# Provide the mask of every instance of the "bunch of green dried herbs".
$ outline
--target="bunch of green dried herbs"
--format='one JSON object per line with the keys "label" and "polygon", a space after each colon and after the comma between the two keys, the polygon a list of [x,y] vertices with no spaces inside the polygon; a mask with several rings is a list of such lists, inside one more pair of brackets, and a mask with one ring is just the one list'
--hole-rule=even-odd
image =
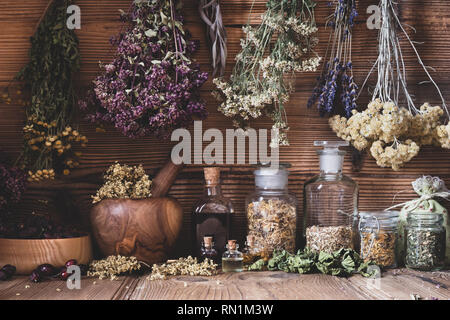
{"label": "bunch of green dried herbs", "polygon": [[354,274],[360,274],[366,277],[370,277],[376,274],[376,268],[370,270],[369,266],[374,265],[372,262],[364,262],[354,250],[350,249],[341,249],[332,253],[322,252],[315,252],[308,249],[300,250],[295,254],[291,254],[285,250],[281,251],[274,251],[273,256],[267,263],[262,258],[247,268],[250,271],[259,271],[263,270],[276,271],[280,271],[303,274],[310,273],[321,273],[336,276],[348,276]]}
{"label": "bunch of green dried herbs", "polygon": [[51,3],[31,40],[30,61],[17,75],[17,80],[24,82],[28,102],[26,104],[27,122],[24,128],[24,146],[21,160],[24,166],[29,169],[29,181],[36,181],[55,178],[55,173],[70,174],[70,169],[78,165],[77,159],[82,153],[72,151],[75,144],[86,146],[87,138],[74,129],[72,124],[74,117],[75,103],[73,83],[73,75],[80,69],[80,59],[77,38],[74,31],[66,27],[67,13],[67,7],[72,4],[72,0],[58,0]]}
{"label": "bunch of green dried herbs", "polygon": [[287,122],[284,105],[289,99],[292,88],[286,77],[298,72],[316,71],[321,59],[312,49],[318,44],[318,38],[313,35],[317,32],[314,16],[315,3],[311,0],[268,0],[267,5],[267,10],[262,16],[262,20],[259,26],[255,28],[249,24],[242,28],[247,37],[241,40],[242,51],[236,56],[236,64],[228,82],[219,78],[213,79],[220,93],[215,92],[216,97],[222,102],[218,109],[226,116],[232,118],[235,126],[243,129],[247,128],[250,120],[265,116],[269,116],[274,122],[273,129],[279,129],[279,136],[272,142],[271,146],[288,145],[286,133],[289,128]]}

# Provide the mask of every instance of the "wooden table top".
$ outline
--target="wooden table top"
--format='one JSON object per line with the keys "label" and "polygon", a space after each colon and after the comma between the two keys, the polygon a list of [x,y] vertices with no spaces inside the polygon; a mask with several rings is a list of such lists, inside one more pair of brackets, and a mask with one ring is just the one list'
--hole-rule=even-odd
{"label": "wooden table top", "polygon": [[83,277],[81,284],[81,289],[68,289],[64,281],[56,280],[50,280],[39,283],[31,283],[27,277],[15,277],[8,281],[0,281],[0,299],[18,299],[61,300],[65,299],[114,300],[203,300],[211,299],[224,300],[239,300],[243,299],[268,300],[299,300],[311,299],[316,300],[334,299],[351,300],[386,299],[411,299],[413,295],[417,295],[426,300],[434,299],[445,300],[450,299],[450,271],[434,272],[418,272],[405,269],[399,269],[383,272],[381,280],[370,280],[358,275],[347,278],[342,278],[319,274],[298,275],[281,272],[249,272],[220,274],[211,277],[176,276],[166,280],[151,281],[145,276],[123,276],[114,281]]}

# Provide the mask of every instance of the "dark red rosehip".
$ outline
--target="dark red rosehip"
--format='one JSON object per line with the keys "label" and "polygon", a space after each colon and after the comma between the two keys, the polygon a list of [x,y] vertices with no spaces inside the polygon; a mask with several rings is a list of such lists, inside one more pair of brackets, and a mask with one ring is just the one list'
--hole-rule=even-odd
{"label": "dark red rosehip", "polygon": [[39,272],[37,271],[39,270],[34,270],[30,276],[30,281],[37,283],[41,281],[42,279],[42,278]]}
{"label": "dark red rosehip", "polygon": [[56,268],[53,265],[49,264],[43,264],[37,267],[39,268],[36,269],[40,274],[43,277],[49,277],[54,275],[58,272]]}
{"label": "dark red rosehip", "polygon": [[12,265],[8,264],[4,266],[1,269],[1,271],[5,272],[7,275],[11,277],[12,276],[16,273],[16,267]]}
{"label": "dark red rosehip", "polygon": [[67,268],[63,268],[66,270],[60,272],[59,274],[59,278],[62,280],[67,280],[67,279],[71,274],[72,273],[68,273],[66,269]]}
{"label": "dark red rosehip", "polygon": [[8,280],[10,276],[5,272],[0,270],[0,280],[3,281]]}
{"label": "dark red rosehip", "polygon": [[65,264],[66,269],[67,268],[72,265],[77,265],[77,260],[75,259],[70,259],[72,260],[68,260]]}

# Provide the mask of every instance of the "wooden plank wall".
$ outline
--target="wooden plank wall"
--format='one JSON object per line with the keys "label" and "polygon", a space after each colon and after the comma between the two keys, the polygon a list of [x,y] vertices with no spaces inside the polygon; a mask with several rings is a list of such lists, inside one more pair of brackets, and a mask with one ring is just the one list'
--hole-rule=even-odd
{"label": "wooden plank wall", "polygon": [[[71,177],[49,183],[31,185],[24,200],[17,208],[17,213],[27,213],[33,210],[87,225],[90,205],[90,197],[101,184],[100,173],[115,161],[132,164],[143,163],[147,169],[153,171],[164,165],[173,144],[150,138],[133,141],[122,136],[111,128],[105,133],[96,133],[94,126],[82,122],[79,129],[88,136],[90,142],[81,159],[81,166]],[[398,201],[405,201],[415,196],[409,182],[423,174],[441,176],[450,187],[450,152],[431,147],[422,149],[420,155],[398,172],[378,167],[370,155],[364,158],[362,169],[358,172],[352,171],[350,156],[346,157],[345,172],[360,184],[360,206],[361,210],[382,209],[391,205],[394,194],[404,191],[396,197]],[[281,149],[281,161],[291,162],[290,190],[299,198],[299,217],[302,216],[302,188],[305,181],[318,171],[317,157],[313,145],[314,140],[335,138],[325,119],[319,117],[315,109],[307,109],[306,104],[318,73],[297,75],[295,85],[295,91],[287,108],[290,124],[290,146]],[[444,96],[450,101],[450,44],[450,2],[445,0],[410,0],[400,1],[400,15],[403,22],[414,27],[417,32],[411,34],[413,40],[424,43],[418,46],[425,64],[435,68],[433,75],[443,91]],[[121,25],[118,15],[118,9],[127,10],[132,0],[77,0],[81,10],[82,26],[78,33],[82,58],[82,69],[76,80],[81,93],[98,72],[98,60],[109,61],[113,52],[109,44],[109,38],[118,32]],[[48,0],[30,0],[26,1],[0,0],[0,90],[6,86],[20,68],[26,63],[30,37],[34,27],[46,5]],[[178,199],[184,208],[184,225],[173,256],[188,254],[191,207],[197,198],[202,195],[202,166],[192,165],[185,168],[170,191],[170,195]],[[372,4],[377,4],[378,0],[360,0],[358,4],[360,14],[355,28],[353,46],[353,61],[357,82],[361,83],[376,58],[377,31],[366,29],[367,7]],[[235,235],[240,240],[244,238],[246,226],[244,211],[244,198],[253,188],[252,168],[248,166],[225,166],[222,173],[224,194],[232,200],[236,208]],[[239,50],[239,40],[242,35],[241,27],[249,17],[252,0],[222,0],[223,17],[229,37],[229,50],[227,74],[231,71],[235,56]],[[23,107],[15,105],[0,105],[0,147],[14,157],[18,155],[21,147],[21,131],[25,117]],[[430,85],[418,85],[425,77],[412,51],[404,44],[404,52],[408,75],[408,83],[418,102],[439,103],[438,96]],[[204,26],[197,13],[197,0],[184,0],[184,14],[187,26],[195,38],[202,41],[201,50],[195,55],[203,70],[210,70],[209,53],[204,42]],[[210,79],[203,87],[203,97],[208,103],[209,117],[203,124],[203,128],[231,128],[231,122],[217,111],[217,103],[210,94],[213,85]],[[333,11],[327,4],[329,0],[317,0],[316,16],[320,34],[319,54],[325,54],[329,30],[325,30],[325,19]],[[257,22],[265,7],[265,0],[255,0],[254,9],[250,16],[251,22]],[[270,121],[263,119],[253,122],[254,128],[270,128]],[[368,96],[364,94],[359,101],[360,105],[367,104]]]}

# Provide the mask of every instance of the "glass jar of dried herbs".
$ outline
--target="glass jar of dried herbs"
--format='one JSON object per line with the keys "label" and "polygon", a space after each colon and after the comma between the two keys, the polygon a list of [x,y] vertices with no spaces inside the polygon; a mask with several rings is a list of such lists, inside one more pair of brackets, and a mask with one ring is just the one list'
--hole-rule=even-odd
{"label": "glass jar of dried herbs", "polygon": [[405,263],[408,268],[426,271],[433,271],[441,269],[444,265],[445,261],[446,239],[446,232],[443,223],[444,219],[443,214],[439,213],[425,212],[410,212],[407,219],[406,238],[406,252]]}
{"label": "glass jar of dried herbs", "polygon": [[294,253],[296,245],[297,209],[297,201],[294,195],[289,194],[288,189],[288,169],[290,164],[285,163],[280,165],[278,169],[265,165],[261,165],[254,171],[256,190],[246,198],[246,207],[248,222],[248,235],[251,236],[252,244],[259,252],[260,257],[268,260],[275,249],[284,250]]}
{"label": "glass jar of dried herbs", "polygon": [[361,256],[366,262],[371,261],[384,268],[393,268],[397,267],[397,256],[396,254],[398,234],[398,226],[399,212],[395,211],[374,211],[370,212],[359,212],[359,219],[360,251]]}

